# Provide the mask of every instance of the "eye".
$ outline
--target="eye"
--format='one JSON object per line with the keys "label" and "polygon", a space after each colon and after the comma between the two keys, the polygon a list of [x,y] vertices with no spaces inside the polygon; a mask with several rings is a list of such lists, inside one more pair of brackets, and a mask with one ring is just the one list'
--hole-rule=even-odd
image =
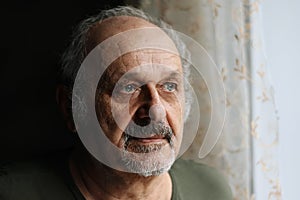
{"label": "eye", "polygon": [[121,87],[121,92],[125,93],[130,94],[134,93],[137,89],[138,87],[136,85],[132,84],[129,84],[127,85],[122,88]]}
{"label": "eye", "polygon": [[169,82],[167,82],[162,85],[163,90],[167,91],[168,92],[175,92],[173,91],[177,90],[177,84],[175,83]]}

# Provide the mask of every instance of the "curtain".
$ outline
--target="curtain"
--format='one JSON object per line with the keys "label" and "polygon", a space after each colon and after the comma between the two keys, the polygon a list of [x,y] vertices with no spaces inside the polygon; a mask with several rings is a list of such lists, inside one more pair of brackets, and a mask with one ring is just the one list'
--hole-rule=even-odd
{"label": "curtain", "polygon": [[[261,35],[260,12],[260,1],[242,0],[191,0],[187,1],[171,0],[141,0],[139,7],[152,15],[160,18],[172,25],[174,29],[188,35],[198,42],[207,52],[215,63],[220,74],[225,90],[226,98],[224,103],[226,107],[226,115],[221,135],[210,153],[204,158],[199,159],[199,149],[203,144],[209,126],[216,127],[220,121],[211,121],[212,102],[208,82],[213,82],[216,77],[212,75],[192,84],[193,89],[201,93],[198,102],[200,109],[200,123],[197,135],[189,149],[183,155],[183,159],[190,159],[213,166],[221,171],[227,179],[232,189],[235,199],[281,199],[281,195],[276,156],[278,140],[277,114],[271,86],[267,70],[266,60],[263,53],[263,44]],[[212,91],[216,93],[221,91]]]}

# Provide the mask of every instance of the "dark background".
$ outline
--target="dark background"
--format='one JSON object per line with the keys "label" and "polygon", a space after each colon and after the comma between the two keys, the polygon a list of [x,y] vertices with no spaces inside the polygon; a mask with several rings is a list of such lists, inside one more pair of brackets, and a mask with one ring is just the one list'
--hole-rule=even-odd
{"label": "dark background", "polygon": [[1,77],[0,82],[1,91],[0,96],[1,115],[0,138],[0,160],[11,160],[31,157],[49,153],[72,146],[72,139],[71,134],[67,131],[57,105],[55,97],[56,79],[56,75],[60,65],[60,58],[62,53],[69,43],[71,39],[71,35],[72,31],[78,22],[88,16],[96,13],[101,9],[114,7],[118,5],[124,5],[124,1],[110,0],[105,1],[101,0],[76,1],[72,0],[62,1],[43,1],[33,0],[19,1],[12,0],[7,4],[1,6],[1,39],[0,48],[1,62],[0,73]]}

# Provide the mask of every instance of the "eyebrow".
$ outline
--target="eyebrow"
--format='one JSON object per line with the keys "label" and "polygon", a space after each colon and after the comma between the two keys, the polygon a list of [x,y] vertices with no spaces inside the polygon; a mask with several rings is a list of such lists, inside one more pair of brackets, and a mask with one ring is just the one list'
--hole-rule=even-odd
{"label": "eyebrow", "polygon": [[[136,72],[132,72],[132,73],[125,74],[123,78],[122,79],[128,80],[128,79],[132,80],[132,78],[137,81],[140,80],[139,78],[140,73]],[[165,76],[162,76],[162,79],[171,78],[176,78],[176,79],[184,77],[182,76],[184,75],[178,72],[172,72],[172,73]]]}
{"label": "eyebrow", "polygon": [[175,78],[182,78],[183,76],[184,75],[178,72],[173,72],[167,77],[170,78],[168,77]]}
{"label": "eyebrow", "polygon": [[[141,74],[137,72],[131,72],[133,73],[125,74],[121,81],[120,80],[116,82],[115,87],[122,87],[122,85],[127,84],[131,82],[134,82],[138,84],[142,84],[143,86],[144,81],[139,75]],[[183,81],[183,74],[179,73],[181,72],[173,71],[172,73],[168,74],[165,76],[161,77],[161,80],[160,78],[159,82],[164,81],[177,81],[178,83],[182,81]]]}

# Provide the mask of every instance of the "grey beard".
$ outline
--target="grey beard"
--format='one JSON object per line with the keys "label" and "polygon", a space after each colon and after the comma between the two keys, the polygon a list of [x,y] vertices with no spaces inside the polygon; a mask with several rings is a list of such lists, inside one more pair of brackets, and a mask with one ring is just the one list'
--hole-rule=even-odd
{"label": "grey beard", "polygon": [[[167,126],[160,122],[151,122],[148,126],[142,127],[135,125],[130,125],[126,128],[123,139],[124,144],[122,146],[122,160],[127,168],[133,173],[137,173],[141,175],[146,177],[151,176],[156,176],[168,171],[174,162],[176,157],[172,138],[173,132],[171,128]],[[143,145],[133,142],[134,138],[139,136],[144,138],[148,136],[152,136],[155,135],[163,136],[167,140],[169,145],[157,144],[147,145]]]}
{"label": "grey beard", "polygon": [[[127,127],[125,130],[124,137],[124,141],[125,149],[127,149],[128,145],[132,139],[136,138],[146,138],[152,136],[163,136],[168,142],[173,149],[173,142],[172,140],[173,132],[170,126],[166,125],[163,124],[165,123],[159,122],[151,122],[149,125],[145,126],[139,126],[131,122]],[[133,152],[140,153],[145,153],[150,152],[146,149],[137,147],[138,152],[137,150]],[[158,146],[157,148],[151,146],[149,150],[159,150]]]}
{"label": "grey beard", "polygon": [[152,176],[157,176],[166,172],[170,169],[176,158],[174,149],[172,149],[168,147],[169,148],[167,152],[163,151],[158,151],[147,153],[131,153],[127,151],[123,151],[123,153],[122,160],[126,167],[130,172],[139,174],[140,175],[145,177]]}

